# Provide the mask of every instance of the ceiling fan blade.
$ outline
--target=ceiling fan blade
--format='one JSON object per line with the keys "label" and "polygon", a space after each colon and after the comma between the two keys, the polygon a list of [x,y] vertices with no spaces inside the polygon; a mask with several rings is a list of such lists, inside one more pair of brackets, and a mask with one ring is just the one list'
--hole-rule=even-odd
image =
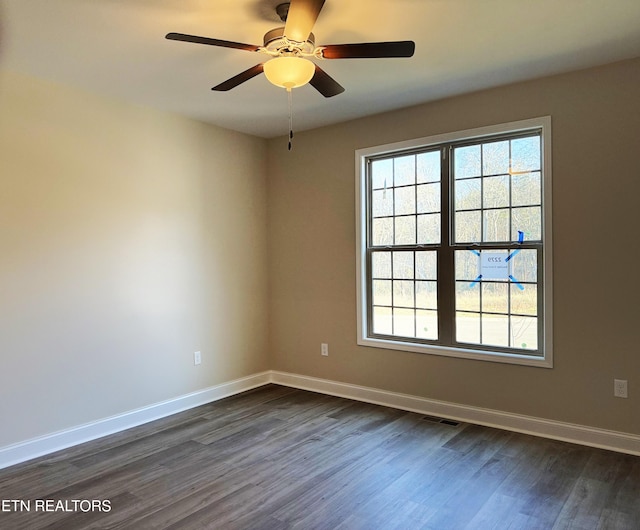
{"label": "ceiling fan blade", "polygon": [[413,56],[415,49],[415,43],[412,41],[397,41],[393,42],[362,43],[354,44],[343,44],[322,46],[322,57],[326,59],[367,58],[404,57],[409,57]]}
{"label": "ceiling fan blade", "polygon": [[222,47],[239,49],[249,51],[258,51],[260,47],[253,45],[204,37],[172,32],[166,35],[165,39],[209,45]]}
{"label": "ceiling fan blade", "polygon": [[263,63],[260,63],[229,79],[212,88],[212,90],[217,91],[227,91],[234,88],[243,83],[262,73],[264,69]]}
{"label": "ceiling fan blade", "polygon": [[289,40],[302,43],[307,41],[315,23],[324,4],[325,0],[291,0],[285,26],[284,34]]}
{"label": "ceiling fan blade", "polygon": [[336,81],[319,67],[316,64],[315,69],[315,74],[309,83],[325,97],[332,97],[345,91],[345,89]]}

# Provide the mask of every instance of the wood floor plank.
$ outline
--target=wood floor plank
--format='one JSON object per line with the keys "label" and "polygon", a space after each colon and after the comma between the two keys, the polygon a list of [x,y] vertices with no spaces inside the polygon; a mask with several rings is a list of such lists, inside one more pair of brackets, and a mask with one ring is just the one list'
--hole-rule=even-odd
{"label": "wood floor plank", "polygon": [[0,511],[0,528],[14,530],[62,529],[67,530],[97,529],[130,530],[162,529],[281,530],[407,530],[420,529],[443,530],[541,530],[577,528],[588,530],[638,530],[640,518],[640,458],[463,423],[453,427],[418,414],[275,385],[265,386],[17,466],[0,471],[0,499],[49,500],[99,499],[111,501],[110,512]]}
{"label": "wood floor plank", "polygon": [[[511,527],[518,528],[517,519],[521,516],[520,512],[525,502],[521,499],[506,495],[497,490],[485,501],[480,509],[466,526],[469,528],[474,528],[490,530],[499,530],[506,529]],[[522,526],[522,528],[527,528],[527,526]]]}
{"label": "wood floor plank", "polygon": [[564,444],[556,446],[556,450],[548,462],[547,467],[543,469],[538,479],[530,490],[524,494],[526,501],[524,512],[533,517],[545,528],[553,528],[556,520],[568,499],[592,451],[591,449],[570,444]]}
{"label": "wood floor plank", "polygon": [[609,484],[601,480],[581,476],[575,483],[556,520],[553,528],[558,530],[568,528],[596,528],[600,520],[605,506]]}

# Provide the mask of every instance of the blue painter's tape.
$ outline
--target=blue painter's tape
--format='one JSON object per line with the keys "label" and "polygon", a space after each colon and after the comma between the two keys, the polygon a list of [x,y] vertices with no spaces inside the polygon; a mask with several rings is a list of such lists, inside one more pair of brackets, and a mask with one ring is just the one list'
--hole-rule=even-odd
{"label": "blue painter's tape", "polygon": [[513,252],[506,258],[505,257],[505,262],[508,262],[516,255],[522,250],[520,249],[518,249]]}
{"label": "blue painter's tape", "polygon": [[[508,256],[505,260],[505,263],[509,261],[516,255],[521,251],[521,249],[517,249]],[[524,240],[524,232],[522,231],[518,231],[518,244],[522,244]]]}
{"label": "blue painter's tape", "polygon": [[480,253],[479,251],[472,249],[470,249],[468,250],[477,256],[480,257]]}
{"label": "blue painter's tape", "polygon": [[517,281],[512,275],[509,275],[509,279],[521,290],[524,291],[524,286]]}
{"label": "blue painter's tape", "polygon": [[473,287],[476,284],[482,279],[482,275],[481,274],[471,283],[470,283],[469,287]]}

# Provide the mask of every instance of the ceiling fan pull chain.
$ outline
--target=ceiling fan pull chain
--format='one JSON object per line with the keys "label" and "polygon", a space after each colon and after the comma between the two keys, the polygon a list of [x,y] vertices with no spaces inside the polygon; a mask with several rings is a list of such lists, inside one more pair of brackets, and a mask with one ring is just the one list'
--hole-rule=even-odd
{"label": "ceiling fan pull chain", "polygon": [[289,127],[289,131],[288,150],[290,151],[292,148],[293,131],[292,112],[292,92],[291,88],[287,88],[288,100],[288,111]]}

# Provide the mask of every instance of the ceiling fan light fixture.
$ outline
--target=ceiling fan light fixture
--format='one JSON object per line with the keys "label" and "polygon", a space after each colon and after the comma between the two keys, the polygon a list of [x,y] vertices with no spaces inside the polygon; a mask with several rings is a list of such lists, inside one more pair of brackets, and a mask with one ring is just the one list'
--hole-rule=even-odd
{"label": "ceiling fan light fixture", "polygon": [[301,57],[289,56],[284,56],[271,59],[264,64],[264,73],[269,81],[274,85],[288,89],[296,88],[307,84],[313,77],[315,73],[315,64],[307,59]]}

